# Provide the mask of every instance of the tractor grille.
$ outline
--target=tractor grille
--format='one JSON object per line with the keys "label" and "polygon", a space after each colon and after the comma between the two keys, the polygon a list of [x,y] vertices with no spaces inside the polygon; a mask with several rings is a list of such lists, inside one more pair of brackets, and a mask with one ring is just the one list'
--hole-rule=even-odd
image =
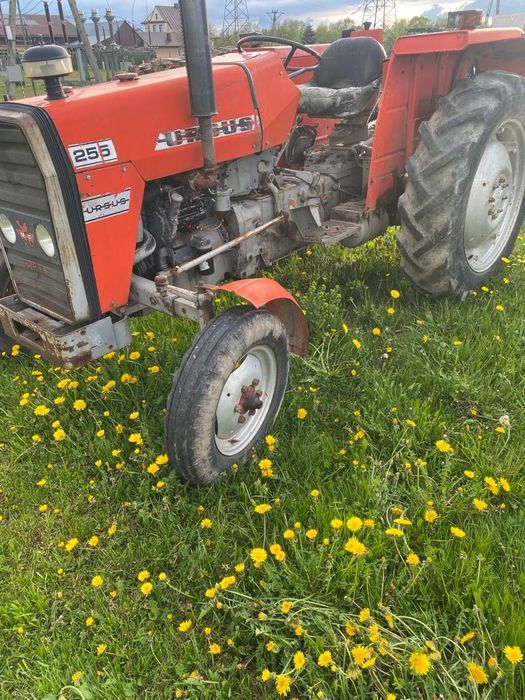
{"label": "tractor grille", "polygon": [[11,270],[11,274],[20,298],[30,304],[68,320],[71,313],[68,290],[57,249],[53,258],[46,255],[38,243],[35,232],[38,224],[42,224],[50,234],[57,247],[46,190],[42,176],[25,136],[17,125],[0,122],[0,214],[7,216],[16,232],[16,240],[12,243],[2,236],[2,241]]}

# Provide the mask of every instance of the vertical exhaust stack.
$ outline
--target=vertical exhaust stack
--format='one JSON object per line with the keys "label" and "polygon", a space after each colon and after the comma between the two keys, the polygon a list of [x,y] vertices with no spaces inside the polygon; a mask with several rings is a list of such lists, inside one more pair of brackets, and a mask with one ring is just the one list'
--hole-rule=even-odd
{"label": "vertical exhaust stack", "polygon": [[191,102],[192,115],[198,118],[199,123],[203,161],[203,171],[194,176],[193,185],[199,188],[206,188],[215,187],[217,180],[217,164],[215,151],[211,117],[217,113],[214,86],[205,0],[180,0],[180,4],[184,38],[185,55]]}

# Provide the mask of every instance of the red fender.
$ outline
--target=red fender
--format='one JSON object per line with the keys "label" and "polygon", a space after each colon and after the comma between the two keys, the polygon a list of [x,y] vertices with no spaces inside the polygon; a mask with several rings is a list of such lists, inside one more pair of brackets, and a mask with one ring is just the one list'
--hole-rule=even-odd
{"label": "red fender", "polygon": [[256,308],[265,308],[281,320],[288,333],[291,351],[301,356],[306,356],[309,338],[308,325],[304,313],[290,292],[273,279],[265,278],[248,278],[221,285],[205,285],[214,291],[225,291],[233,293],[249,302]]}

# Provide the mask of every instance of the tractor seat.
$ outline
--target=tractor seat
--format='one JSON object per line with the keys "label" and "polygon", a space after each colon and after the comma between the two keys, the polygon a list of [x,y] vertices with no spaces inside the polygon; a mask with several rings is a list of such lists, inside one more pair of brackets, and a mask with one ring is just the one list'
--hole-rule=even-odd
{"label": "tractor seat", "polygon": [[371,103],[379,88],[383,62],[386,58],[386,53],[382,45],[371,37],[350,37],[335,41],[324,52],[321,62],[314,72],[311,83],[299,86],[301,95],[298,111],[313,116],[321,116],[334,118],[359,114]]}

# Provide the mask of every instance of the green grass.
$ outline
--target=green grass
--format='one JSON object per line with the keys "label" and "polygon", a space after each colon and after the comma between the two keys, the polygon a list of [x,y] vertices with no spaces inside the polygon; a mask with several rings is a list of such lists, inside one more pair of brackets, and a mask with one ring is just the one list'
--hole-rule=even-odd
{"label": "green grass", "polygon": [[[272,431],[278,443],[272,453],[263,445],[248,464],[212,488],[187,488],[165,464],[154,476],[146,470],[163,452],[163,410],[171,378],[195,330],[189,323],[152,316],[134,323],[135,344],[121,356],[66,374],[30,357],[0,358],[0,487],[0,698],[72,698],[119,700],[123,698],[276,698],[275,674],[286,674],[293,682],[288,698],[426,698],[524,698],[523,662],[512,666],[502,651],[507,644],[525,646],[525,480],[523,474],[525,451],[525,263],[516,254],[489,288],[460,305],[418,297],[400,271],[391,235],[351,253],[335,246],[288,259],[276,271],[276,277],[296,292],[311,321],[311,353],[305,360],[295,359],[283,409]],[[354,533],[368,550],[361,558],[343,550],[353,532],[330,526],[335,517],[345,522],[351,516],[374,520]],[[417,676],[408,661],[416,650],[432,656],[429,674]],[[352,649],[366,645],[374,665],[361,669],[352,661]],[[488,682],[478,686],[469,679],[468,662],[484,667]],[[236,583],[207,599],[204,591],[231,574]],[[255,547],[265,547],[269,558],[258,570],[248,556]],[[137,575],[149,571],[153,593],[143,596]],[[262,478],[257,462],[272,459],[274,478]],[[307,656],[305,668],[295,672],[292,659],[299,649]],[[316,663],[322,651],[330,651],[334,669]],[[137,453],[127,437],[139,431],[144,442]],[[57,419],[67,435],[60,443],[52,439]],[[279,562],[268,548],[277,542],[287,555]],[[265,516],[253,512],[260,502],[273,505]],[[437,440],[447,440],[454,453],[439,452]],[[494,477],[498,494],[490,493],[484,478]],[[38,404],[52,409],[46,417],[33,414]],[[432,525],[424,520],[427,509],[440,514]],[[76,398],[88,402],[84,412],[72,409]],[[117,386],[104,395],[100,388],[113,378]],[[414,567],[405,562],[410,551],[421,559]],[[478,513],[472,499],[485,500],[487,509]],[[182,620],[193,621],[188,633],[177,629]],[[353,638],[344,629],[349,621],[358,628]],[[462,539],[450,535],[454,525],[466,533]],[[392,526],[402,531],[401,538],[384,533]],[[94,575],[104,578],[99,589],[90,585]],[[134,375],[136,383],[121,383],[122,374]],[[70,552],[63,545],[74,537],[79,542]],[[367,607],[372,617],[362,622],[358,614]],[[221,654],[209,654],[211,643],[221,645]],[[296,531],[293,541],[282,537],[287,528]],[[63,378],[79,384],[58,389]],[[293,603],[288,613],[281,610],[283,600]],[[306,419],[297,419],[298,408],[307,409]],[[265,683],[260,677],[264,668],[272,674]],[[94,534],[100,539],[96,547],[87,543]],[[200,527],[204,518],[211,519],[212,528]],[[390,290],[400,290],[400,299],[391,299]],[[394,524],[399,516],[413,524]]]}

